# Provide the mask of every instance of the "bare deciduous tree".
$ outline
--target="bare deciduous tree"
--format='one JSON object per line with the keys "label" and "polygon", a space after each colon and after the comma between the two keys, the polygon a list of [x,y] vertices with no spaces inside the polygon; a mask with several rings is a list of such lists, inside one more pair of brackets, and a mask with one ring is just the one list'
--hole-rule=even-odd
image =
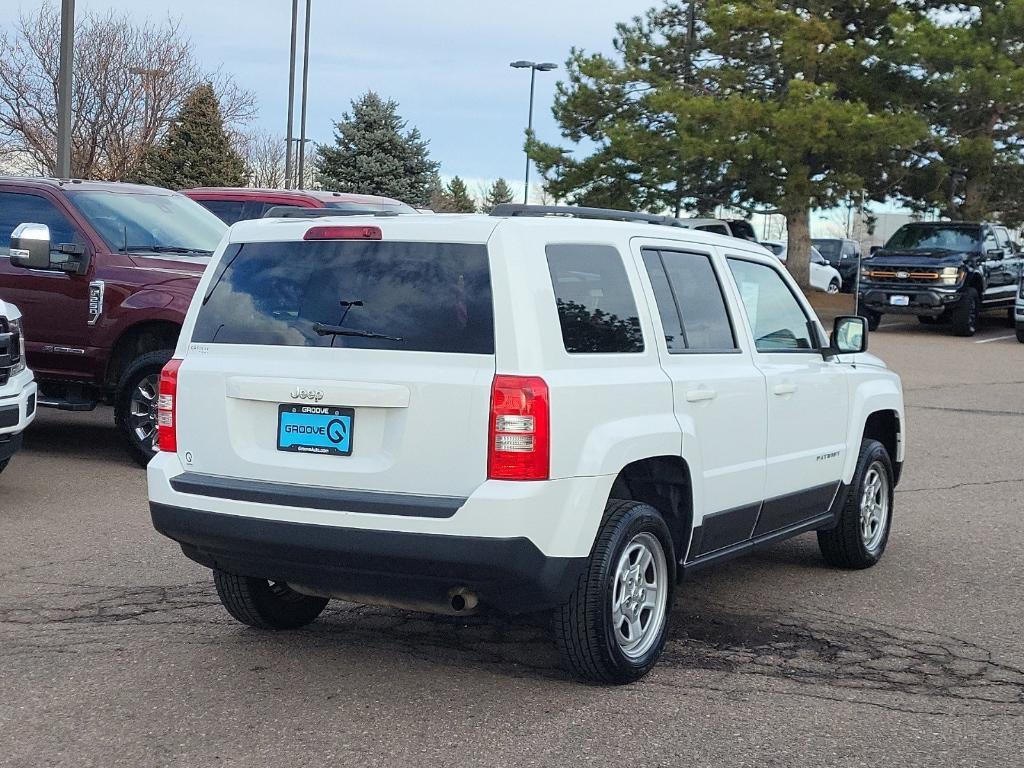
{"label": "bare deciduous tree", "polygon": [[[179,108],[182,100],[200,82],[213,81],[227,126],[235,130],[255,114],[255,98],[222,72],[204,73],[195,58],[191,42],[183,34],[178,21],[134,23],[126,14],[86,11],[77,18],[72,103],[72,176],[116,181],[134,176],[144,151],[155,143]],[[57,79],[59,64],[60,13],[49,1],[33,12],[19,14],[11,33],[0,35],[0,135],[36,172],[52,174],[56,161]]]}
{"label": "bare deciduous tree", "polygon": [[280,188],[284,186],[285,170],[285,138],[264,130],[258,130],[239,138],[238,148],[245,160],[252,186],[266,188]]}

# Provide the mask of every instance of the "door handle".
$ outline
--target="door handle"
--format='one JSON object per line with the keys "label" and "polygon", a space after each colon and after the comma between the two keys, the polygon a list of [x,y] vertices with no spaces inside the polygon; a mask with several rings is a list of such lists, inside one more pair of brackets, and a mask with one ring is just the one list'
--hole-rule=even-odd
{"label": "door handle", "polygon": [[797,391],[797,385],[790,383],[781,383],[783,384],[778,384],[773,387],[773,394],[780,396],[790,395]]}
{"label": "door handle", "polygon": [[686,391],[686,401],[693,402],[709,401],[716,398],[717,394],[715,390],[704,387]]}

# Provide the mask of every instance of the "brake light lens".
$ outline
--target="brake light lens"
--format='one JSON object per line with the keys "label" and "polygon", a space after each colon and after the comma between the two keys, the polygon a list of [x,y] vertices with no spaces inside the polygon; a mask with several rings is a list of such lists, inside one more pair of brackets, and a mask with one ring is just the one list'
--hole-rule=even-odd
{"label": "brake light lens", "polygon": [[304,240],[382,240],[382,232],[380,228],[375,226],[313,226],[304,235]]}
{"label": "brake light lens", "polygon": [[536,377],[497,375],[492,384],[489,438],[488,479],[509,480],[546,480],[549,476],[550,452],[550,425],[549,390],[543,379]]}
{"label": "brake light lens", "polygon": [[176,396],[178,371],[182,362],[182,359],[172,359],[165,365],[160,374],[157,407],[157,413],[158,447],[162,452],[177,452],[176,427]]}

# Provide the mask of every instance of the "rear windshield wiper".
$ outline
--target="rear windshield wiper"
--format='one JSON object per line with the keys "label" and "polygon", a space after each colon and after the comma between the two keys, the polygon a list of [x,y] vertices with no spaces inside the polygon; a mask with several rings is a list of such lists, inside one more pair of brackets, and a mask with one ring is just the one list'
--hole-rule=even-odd
{"label": "rear windshield wiper", "polygon": [[319,336],[346,336],[373,339],[380,339],[398,342],[402,342],[404,338],[360,330],[343,328],[339,326],[324,324],[318,322],[313,324],[313,329]]}
{"label": "rear windshield wiper", "polygon": [[213,252],[209,250],[179,246],[153,245],[128,245],[121,248],[121,252],[144,251],[159,253],[170,253],[191,254],[212,255]]}

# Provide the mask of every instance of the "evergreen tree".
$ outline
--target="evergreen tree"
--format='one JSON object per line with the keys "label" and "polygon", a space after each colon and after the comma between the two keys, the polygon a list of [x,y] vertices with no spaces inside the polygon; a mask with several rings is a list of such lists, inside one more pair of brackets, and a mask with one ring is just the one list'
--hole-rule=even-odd
{"label": "evergreen tree", "polygon": [[137,180],[143,183],[175,189],[182,189],[200,186],[241,186],[247,183],[248,173],[243,159],[233,146],[225,128],[218,101],[212,85],[207,83],[195,88],[184,100],[180,111],[159,143],[145,153]]}
{"label": "evergreen tree", "polygon": [[436,171],[432,176],[429,188],[429,209],[436,213],[447,212],[451,210],[450,203],[445,186],[439,174]]}
{"label": "evergreen tree", "polygon": [[422,207],[431,205],[431,188],[440,164],[429,159],[428,144],[416,128],[407,129],[407,122],[398,115],[396,101],[383,99],[377,94],[370,91],[352,103],[352,112],[345,112],[339,122],[335,123],[335,144],[317,147],[317,168],[319,180],[325,189],[356,193],[376,194],[395,198],[414,206]]}
{"label": "evergreen tree", "polygon": [[464,213],[472,213],[476,212],[476,206],[475,202],[469,193],[465,182],[458,176],[454,176],[447,186],[446,193],[446,200],[449,212]]}
{"label": "evergreen tree", "polygon": [[902,75],[902,82],[889,90],[895,101],[906,109],[917,111],[928,121],[930,129],[898,190],[907,202],[919,210],[939,209],[952,219],[979,220],[998,214],[1004,222],[1013,226],[1024,220],[1024,193],[1020,184],[1024,174],[1024,108],[1024,48],[1018,42],[1024,38],[1024,5],[1003,0],[982,0],[968,5],[952,4],[945,13],[918,14],[907,8],[893,14],[894,43],[880,49],[884,64]]}
{"label": "evergreen tree", "polygon": [[891,90],[883,86],[888,70],[878,66],[877,48],[892,38],[890,19],[898,5],[887,0],[774,2],[767,0],[706,0],[702,2],[672,2],[618,28],[614,58],[575,51],[568,62],[568,82],[559,86],[554,112],[565,136],[575,142],[590,141],[597,150],[580,160],[559,148],[528,141],[528,148],[555,195],[579,203],[655,211],[712,208],[718,204],[785,215],[789,234],[788,266],[801,286],[809,284],[809,213],[815,207],[832,207],[852,193],[883,200],[926,128],[916,113],[890,108]]}
{"label": "evergreen tree", "polygon": [[504,178],[498,178],[489,188],[486,193],[482,202],[480,209],[481,213],[490,213],[497,205],[512,202],[514,195]]}

